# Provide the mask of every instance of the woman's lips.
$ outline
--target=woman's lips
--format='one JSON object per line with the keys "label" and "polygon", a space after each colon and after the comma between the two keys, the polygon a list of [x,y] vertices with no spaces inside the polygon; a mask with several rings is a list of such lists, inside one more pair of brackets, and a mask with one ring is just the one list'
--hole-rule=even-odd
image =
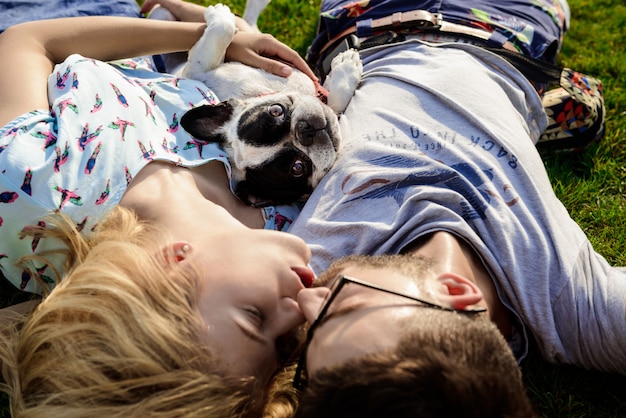
{"label": "woman's lips", "polygon": [[311,269],[307,267],[292,267],[292,270],[299,276],[301,281],[303,285],[307,288],[311,287],[315,279],[315,275]]}

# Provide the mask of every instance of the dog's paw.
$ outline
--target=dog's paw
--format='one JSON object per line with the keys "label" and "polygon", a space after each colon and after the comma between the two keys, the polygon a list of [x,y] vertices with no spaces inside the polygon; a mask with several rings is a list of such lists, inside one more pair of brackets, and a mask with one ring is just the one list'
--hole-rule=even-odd
{"label": "dog's paw", "polygon": [[336,113],[342,113],[346,108],[361,80],[363,70],[361,61],[357,50],[353,49],[348,49],[335,57],[331,63],[331,70],[323,86],[329,91],[328,104]]}
{"label": "dog's paw", "polygon": [[204,16],[207,23],[207,26],[202,36],[190,50],[187,64],[183,70],[182,76],[199,80],[208,70],[214,69],[224,62],[225,54],[226,50],[230,44],[234,35],[237,31],[235,17],[227,6],[220,4],[207,7]]}
{"label": "dog's paw", "polygon": [[[212,37],[212,42],[219,42],[218,45],[221,48],[225,42],[227,47],[228,46],[237,30],[236,27],[236,20],[235,16],[231,11],[229,7],[223,4],[217,4],[212,6],[208,6],[204,14],[205,19],[207,26],[205,33],[210,32]],[[211,45],[205,45],[209,47],[215,47]]]}
{"label": "dog's paw", "polygon": [[205,11],[204,16],[207,25],[215,25],[219,24],[225,26],[227,30],[231,30],[230,27],[235,28],[235,15],[231,11],[229,7],[223,4],[219,3],[214,5],[207,7]]}

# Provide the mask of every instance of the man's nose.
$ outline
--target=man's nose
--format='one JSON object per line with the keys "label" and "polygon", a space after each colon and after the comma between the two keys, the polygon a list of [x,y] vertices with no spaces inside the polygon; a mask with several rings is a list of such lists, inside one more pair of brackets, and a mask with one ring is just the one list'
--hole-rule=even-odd
{"label": "man's nose", "polygon": [[330,289],[323,287],[316,287],[314,288],[307,288],[300,290],[297,296],[297,301],[308,323],[311,324],[316,320],[319,313],[326,298],[330,294]]}

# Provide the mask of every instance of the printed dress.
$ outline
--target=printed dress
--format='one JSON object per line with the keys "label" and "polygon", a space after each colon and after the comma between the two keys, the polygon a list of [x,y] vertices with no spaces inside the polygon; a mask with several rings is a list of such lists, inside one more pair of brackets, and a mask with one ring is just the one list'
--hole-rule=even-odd
{"label": "printed dress", "polygon": [[[70,216],[85,234],[91,232],[111,208],[117,205],[136,174],[150,161],[163,160],[187,167],[194,167],[212,160],[222,161],[230,173],[227,157],[217,145],[198,142],[180,127],[179,119],[186,110],[199,105],[217,102],[217,97],[202,83],[152,71],[149,60],[143,59],[121,61],[109,64],[72,54],[64,63],[57,65],[49,79],[48,90],[50,109],[32,111],[19,117],[0,129],[0,272],[20,289],[38,292],[38,287],[27,272],[15,267],[14,262],[22,256],[56,248],[60,244],[50,240],[41,240],[26,234],[30,227],[45,226],[45,217],[55,212],[62,212]],[[281,230],[289,225],[298,213],[296,205],[265,208],[266,228]],[[54,275],[49,267],[35,263],[31,266],[52,286]],[[61,270],[62,260],[54,259],[54,267]]]}

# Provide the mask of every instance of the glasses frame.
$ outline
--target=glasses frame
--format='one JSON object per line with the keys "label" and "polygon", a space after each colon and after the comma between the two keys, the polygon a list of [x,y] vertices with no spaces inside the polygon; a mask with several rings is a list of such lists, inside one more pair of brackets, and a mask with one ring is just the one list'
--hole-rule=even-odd
{"label": "glasses frame", "polygon": [[417,302],[421,303],[421,305],[414,305],[417,307],[428,308],[446,311],[473,314],[483,313],[488,309],[484,308],[476,308],[469,310],[463,310],[446,307],[428,301],[415,296],[387,289],[377,285],[369,283],[353,277],[342,275],[334,284],[331,292],[323,304],[321,309],[316,319],[308,329],[306,340],[302,348],[302,353],[299,358],[293,381],[293,387],[301,391],[306,388],[308,380],[303,378],[303,373],[306,366],[306,354],[314,333],[326,316],[329,308],[340,292],[347,284],[353,284],[401,297]]}

